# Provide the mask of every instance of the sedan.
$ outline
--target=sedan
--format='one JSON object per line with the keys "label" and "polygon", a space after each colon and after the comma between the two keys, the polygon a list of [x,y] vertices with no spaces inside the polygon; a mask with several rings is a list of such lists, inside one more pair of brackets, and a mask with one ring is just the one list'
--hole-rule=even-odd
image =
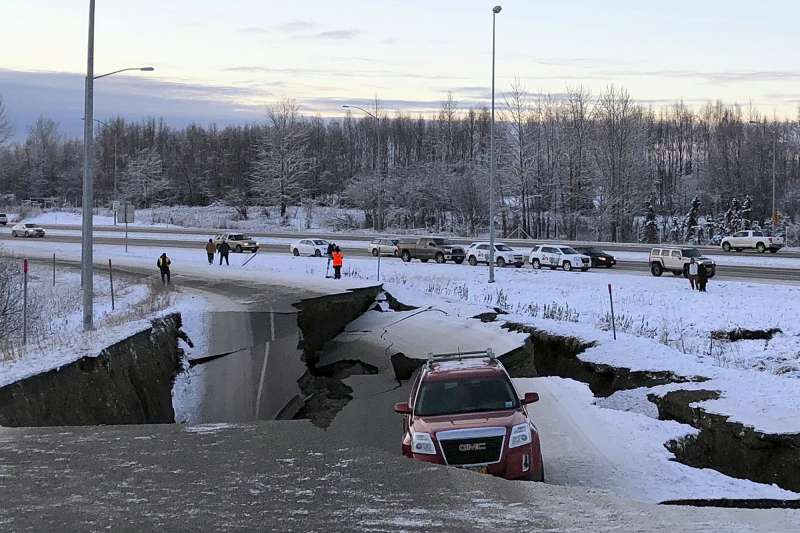
{"label": "sedan", "polygon": [[610,268],[616,264],[616,261],[614,257],[598,247],[585,246],[583,247],[574,247],[574,249],[580,253],[590,257],[591,261],[591,266],[594,268],[599,267]]}
{"label": "sedan", "polygon": [[398,247],[399,239],[373,239],[369,244],[368,248],[371,254],[376,257],[379,255],[391,255],[397,257],[398,255]]}
{"label": "sedan", "polygon": [[12,237],[26,237],[24,238],[33,237],[37,237],[41,238],[45,237],[45,230],[41,226],[31,223],[19,223],[12,227],[12,231],[11,233]]}
{"label": "sedan", "polygon": [[330,243],[328,241],[321,239],[302,239],[290,244],[290,252],[295,256],[299,256],[303,255],[320,257],[326,255]]}

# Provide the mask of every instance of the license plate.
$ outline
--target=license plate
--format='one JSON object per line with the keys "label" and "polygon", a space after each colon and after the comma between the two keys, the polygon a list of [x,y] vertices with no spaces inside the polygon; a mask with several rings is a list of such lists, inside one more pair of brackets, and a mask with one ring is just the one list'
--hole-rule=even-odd
{"label": "license plate", "polygon": [[460,467],[464,469],[482,474],[487,474],[489,469],[485,466],[474,466],[470,467],[468,466],[466,467]]}

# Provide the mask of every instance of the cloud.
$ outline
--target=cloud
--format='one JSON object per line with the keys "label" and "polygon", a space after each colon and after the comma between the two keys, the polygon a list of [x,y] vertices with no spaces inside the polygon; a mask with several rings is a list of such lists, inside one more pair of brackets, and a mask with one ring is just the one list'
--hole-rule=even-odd
{"label": "cloud", "polygon": [[319,33],[307,34],[298,36],[299,38],[308,39],[346,40],[353,39],[362,33],[357,29],[350,29],[346,30],[333,30],[318,32]]}
{"label": "cloud", "polygon": [[380,78],[395,79],[395,78],[441,80],[466,80],[468,77],[443,74],[431,74],[383,69],[370,70],[336,69],[292,67],[287,68],[279,67],[266,67],[253,65],[226,68],[225,72],[293,75],[322,76],[334,78]]}
{"label": "cloud", "polygon": [[293,33],[310,31],[317,27],[317,24],[309,21],[301,20],[295,20],[289,22],[278,25],[277,28],[281,31],[287,33]]}
{"label": "cloud", "polygon": [[242,33],[247,33],[251,34],[264,35],[272,33],[270,30],[262,27],[246,27],[239,30]]}

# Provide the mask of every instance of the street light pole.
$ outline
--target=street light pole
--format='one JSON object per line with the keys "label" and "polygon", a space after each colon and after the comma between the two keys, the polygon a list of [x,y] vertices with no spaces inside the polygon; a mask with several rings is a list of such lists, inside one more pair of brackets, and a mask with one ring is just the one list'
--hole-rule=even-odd
{"label": "street light pole", "polygon": [[499,5],[492,9],[492,78],[491,101],[490,149],[490,179],[489,186],[490,190],[489,199],[489,233],[489,276],[488,283],[495,283],[495,224],[494,219],[495,197],[495,161],[494,138],[495,114],[495,41],[496,15],[503,9]]}
{"label": "street light pole", "polygon": [[83,305],[83,330],[88,331],[93,329],[93,248],[93,166],[94,162],[93,123],[94,44],[95,0],[90,0],[87,65],[85,97],[84,130],[84,172],[82,206],[82,253],[81,270]]}
{"label": "street light pole", "polygon": [[82,204],[81,261],[82,298],[83,310],[83,331],[93,330],[93,209],[94,197],[93,184],[94,162],[93,94],[94,80],[122,72],[134,70],[151,72],[154,67],[138,67],[121,69],[98,76],[94,76],[94,39],[95,17],[95,0],[90,0],[89,11],[88,45],[87,58],[87,71],[85,84],[84,141],[84,170]]}
{"label": "street light pole", "polygon": [[378,214],[378,222],[376,230],[383,231],[384,217],[384,210],[383,173],[381,168],[379,168],[380,162],[380,157],[379,153],[380,147],[380,120],[377,115],[377,97],[376,100],[376,115],[363,108],[351,105],[344,105],[341,107],[348,109],[358,109],[375,120],[376,144],[376,169],[378,173],[379,183]]}

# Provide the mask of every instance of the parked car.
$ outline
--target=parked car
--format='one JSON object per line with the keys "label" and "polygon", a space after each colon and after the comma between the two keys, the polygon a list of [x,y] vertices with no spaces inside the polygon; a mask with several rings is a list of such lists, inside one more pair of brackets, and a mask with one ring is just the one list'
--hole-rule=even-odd
{"label": "parked car", "polygon": [[302,239],[290,244],[290,252],[295,256],[299,256],[304,255],[320,257],[326,255],[328,247],[330,243],[326,240],[320,239]]}
{"label": "parked car", "polygon": [[[513,265],[518,268],[524,265],[525,257],[523,253],[517,251],[503,243],[495,243],[495,262],[498,267],[503,267],[507,265]],[[467,260],[470,265],[475,266],[479,263],[489,263],[490,242],[478,242],[473,244],[465,251]]]}
{"label": "parked car", "polygon": [[597,247],[591,246],[580,246],[573,249],[582,254],[590,257],[591,265],[592,268],[599,267],[610,268],[616,264],[614,256]]}
{"label": "parked car", "polygon": [[585,272],[591,267],[591,260],[589,256],[580,253],[569,246],[563,245],[538,245],[533,247],[530,254],[529,259],[532,268],[539,269],[543,266],[548,267],[553,270],[561,268],[565,271],[570,271],[577,268]]}
{"label": "parked car", "polygon": [[5,226],[8,224],[9,220],[8,215],[4,213],[0,213],[0,225]]}
{"label": "parked car", "polygon": [[454,466],[511,479],[545,480],[538,430],[529,418],[526,406],[539,400],[537,393],[528,393],[520,397],[503,365],[489,352],[430,356],[426,364],[417,371],[408,401],[396,404],[393,410],[403,416],[402,452],[404,456],[422,461]]}
{"label": "parked car", "polygon": [[214,243],[218,248],[224,239],[231,248],[232,251],[238,253],[249,252],[256,253],[260,247],[257,242],[246,234],[236,233],[231,233],[229,234],[222,234],[215,236]]}
{"label": "parked car", "polygon": [[460,265],[465,259],[465,253],[463,247],[450,242],[443,238],[438,238],[424,237],[411,242],[401,241],[398,244],[398,253],[404,262],[408,262],[416,258],[423,262],[433,259],[438,263],[443,263],[451,260]]}
{"label": "parked car", "polygon": [[666,271],[672,272],[674,275],[688,277],[689,264],[692,258],[699,264],[705,267],[707,270],[709,278],[713,278],[716,272],[716,266],[713,260],[703,256],[700,251],[695,248],[664,247],[652,249],[649,257],[650,269],[653,276],[659,277]]}
{"label": "parked car", "polygon": [[724,251],[729,252],[733,249],[739,253],[744,249],[754,249],[760,253],[764,253],[768,250],[772,253],[778,252],[784,245],[784,239],[780,237],[774,237],[765,235],[762,231],[750,230],[736,232],[730,236],[723,238],[721,242],[721,246]]}
{"label": "parked car", "polygon": [[371,254],[376,257],[379,255],[387,255],[398,256],[398,247],[399,239],[384,239],[376,238],[371,241],[368,247]]}
{"label": "parked car", "polygon": [[24,237],[41,238],[45,237],[45,230],[37,224],[31,223],[18,223],[12,227],[12,231],[11,233],[12,237]]}

